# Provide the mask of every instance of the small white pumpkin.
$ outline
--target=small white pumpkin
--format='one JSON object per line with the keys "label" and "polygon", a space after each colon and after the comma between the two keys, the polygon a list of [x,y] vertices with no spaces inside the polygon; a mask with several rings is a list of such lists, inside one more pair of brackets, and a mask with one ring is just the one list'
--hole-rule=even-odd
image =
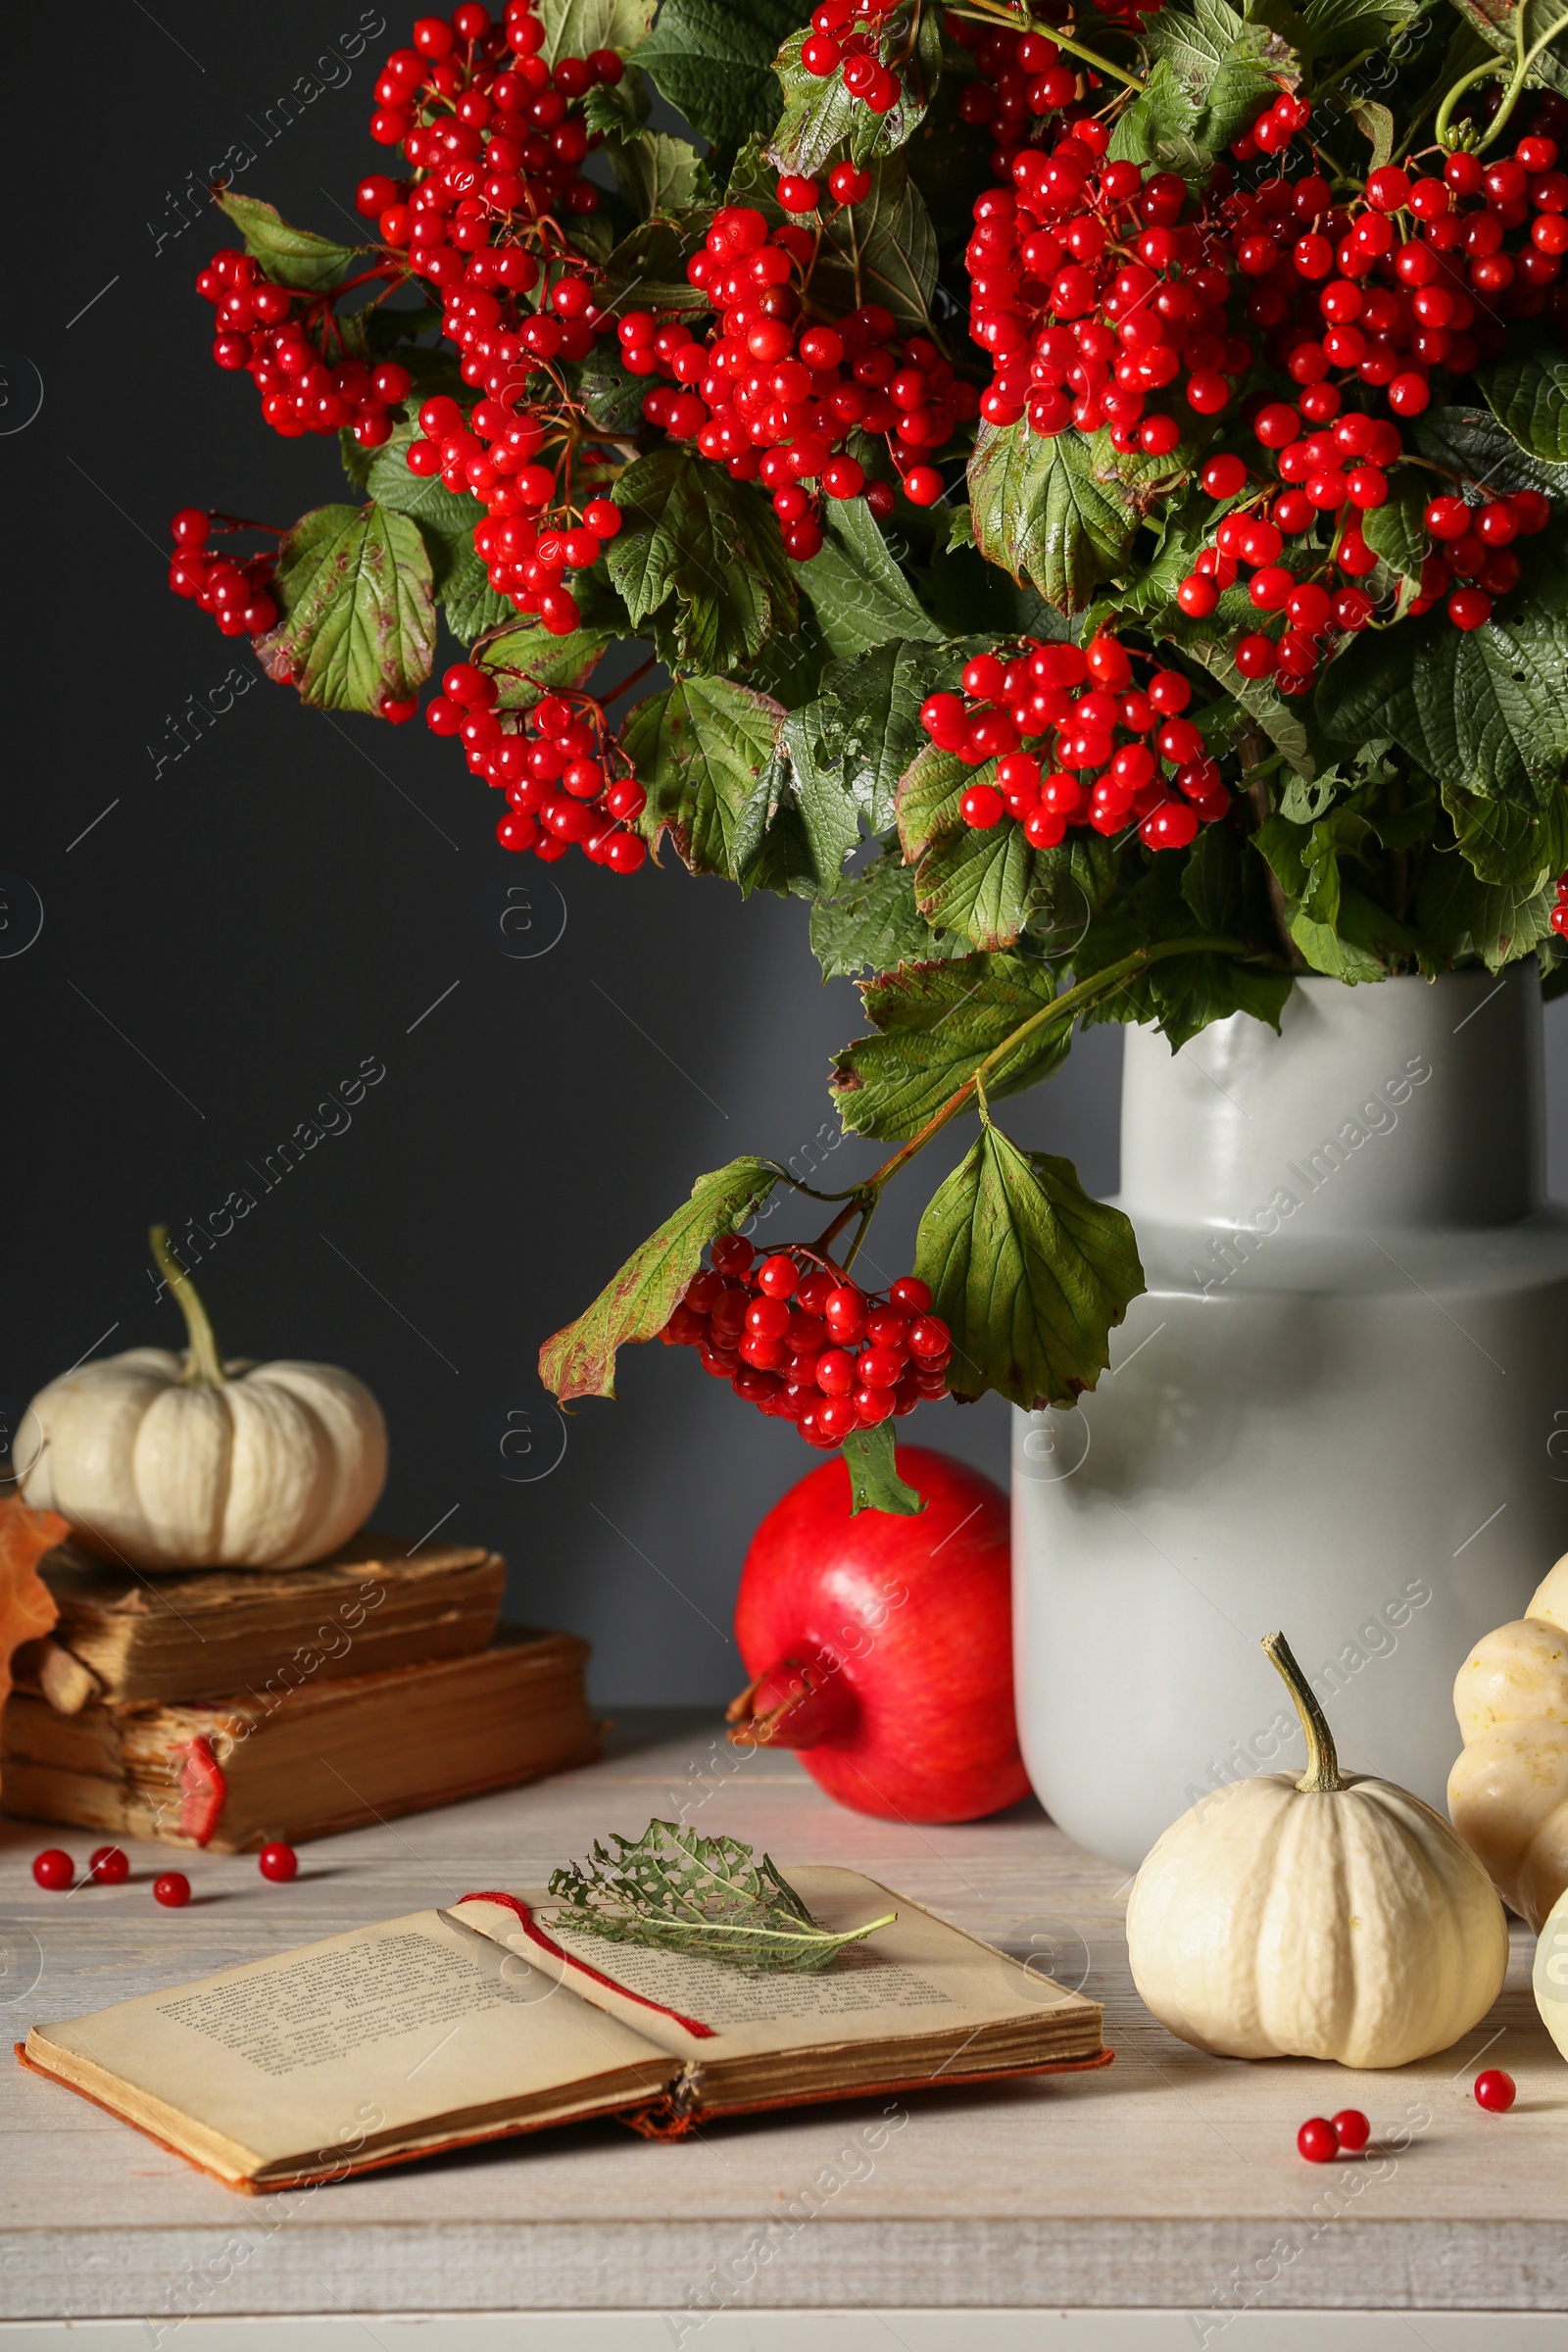
{"label": "small white pumpkin", "polygon": [[1533,1594],[1524,1617],[1485,1635],[1467,1657],[1454,1682],[1454,1703],[1464,1746],[1447,1779],[1447,1804],[1455,1828],[1482,1861],[1498,1892],[1539,1934],[1568,1884],[1568,1562],[1560,1559]]}
{"label": "small white pumpkin", "polygon": [[1341,1775],[1329,1727],[1282,1634],[1262,1642],[1291,1690],[1308,1742],[1306,1774],[1257,1776],[1204,1797],[1161,1836],[1137,1874],[1126,1922],[1136,1988],[1152,2014],[1176,2035],[1214,2054],[1251,2058],[1309,2056],[1359,2068],[1394,2068],[1448,2047],[1487,2014],[1502,1985],[1509,1952],[1505,1915],[1482,1866],[1442,1818],[1414,1795],[1376,1778]]}
{"label": "small white pumpkin", "polygon": [[362,1382],[338,1367],[286,1360],[252,1366],[223,1363],[203,1305],[159,1227],[152,1234],[153,1251],[184,1313],[190,1347],[183,1355],[143,1348],[86,1364],[47,1385],[31,1401],[40,1443],[22,1483],[27,1503],[65,1516],[80,1548],[142,1569],[204,1566],[298,1567],[324,1557],[363,1525],[386,1482],[387,1441],[381,1409]]}

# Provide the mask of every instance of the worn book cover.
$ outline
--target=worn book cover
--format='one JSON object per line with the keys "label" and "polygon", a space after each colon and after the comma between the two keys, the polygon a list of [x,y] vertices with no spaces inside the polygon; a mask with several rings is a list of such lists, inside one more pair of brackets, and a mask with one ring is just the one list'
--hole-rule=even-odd
{"label": "worn book cover", "polygon": [[484,1891],[65,2023],[34,2026],[19,2053],[25,2065],[87,2096],[233,2188],[252,2191],[336,2179],[419,2155],[597,2115],[618,2115],[652,2137],[677,2137],[708,2118],[837,2098],[1103,2065],[1101,2009],[856,1872],[832,1867],[798,1867],[788,1877],[821,1925],[846,1931],[896,1908],[897,1919],[818,1974],[770,1973],[604,1938],[564,1921],[552,1897],[536,1889]]}

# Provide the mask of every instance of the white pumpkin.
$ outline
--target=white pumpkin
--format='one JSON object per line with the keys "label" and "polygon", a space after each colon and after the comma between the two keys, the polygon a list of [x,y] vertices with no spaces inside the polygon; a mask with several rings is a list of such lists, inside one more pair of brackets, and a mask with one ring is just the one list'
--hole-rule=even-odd
{"label": "white pumpkin", "polygon": [[1455,1677],[1454,1703],[1464,1745],[1447,1781],[1448,1809],[1456,1830],[1477,1854],[1500,1894],[1539,1934],[1568,1884],[1568,1562],[1560,1559],[1532,1595],[1524,1618],[1500,1627],[1478,1642]]}
{"label": "white pumpkin", "polygon": [[1508,1961],[1507,1922],[1484,1869],[1444,1820],[1416,1796],[1379,1779],[1340,1774],[1329,1728],[1282,1635],[1271,1635],[1262,1644],[1291,1689],[1307,1739],[1308,1770],[1298,1782],[1286,1775],[1257,1776],[1204,1797],[1161,1836],[1139,1871],[1126,1916],[1130,1955],[1137,1990],[1155,2017],[1179,2037],[1215,2054],[1252,2058],[1310,2056],[1359,2068],[1396,2067],[1447,2048],[1486,2015],[1501,1988]]}
{"label": "white pumpkin", "polygon": [[141,1569],[204,1566],[296,1567],[323,1558],[363,1525],[385,1484],[388,1443],[380,1407],[358,1378],[334,1366],[285,1360],[253,1366],[222,1363],[201,1300],[169,1250],[164,1228],[153,1234],[153,1249],[184,1313],[190,1345],[185,1354],[142,1348],[85,1365],[50,1383],[31,1400],[41,1442],[22,1483],[26,1502],[66,1517],[80,1547]]}

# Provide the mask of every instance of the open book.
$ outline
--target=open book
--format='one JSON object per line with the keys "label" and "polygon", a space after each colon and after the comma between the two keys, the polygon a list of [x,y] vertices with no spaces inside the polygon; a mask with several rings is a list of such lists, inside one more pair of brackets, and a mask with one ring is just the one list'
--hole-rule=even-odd
{"label": "open book", "polygon": [[[34,2028],[19,2052],[24,2064],[79,2091],[232,2187],[252,2191],[332,2179],[454,2146],[601,2114],[618,2114],[651,2136],[671,2137],[713,2116],[840,2097],[1105,2064],[1100,2008],[898,1896],[898,1921],[816,1975],[751,1972],[709,1959],[609,1940],[564,1923],[548,1894],[479,1893],[112,2007],[71,2023]],[[889,1890],[850,1870],[792,1869],[791,1881],[823,1926],[850,1929],[889,1908]]]}

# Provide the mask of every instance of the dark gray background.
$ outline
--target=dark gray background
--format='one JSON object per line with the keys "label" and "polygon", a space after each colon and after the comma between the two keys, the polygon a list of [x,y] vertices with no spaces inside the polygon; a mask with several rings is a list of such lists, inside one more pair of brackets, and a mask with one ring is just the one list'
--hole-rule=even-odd
{"label": "dark gray background", "polygon": [[[228,224],[189,214],[191,191],[239,140],[259,151],[236,184],[323,232],[346,231],[354,182],[385,160],[365,132],[375,68],[408,28],[399,17],[347,68],[338,43],[362,23],[354,5],[274,5],[263,16],[162,0],[157,21],[134,5],[94,18],[90,70],[71,73],[69,154],[54,109],[13,110],[8,231],[7,407],[0,409],[11,760],[0,872],[32,886],[45,919],[24,954],[32,900],[13,889],[0,956],[7,1079],[6,1224],[10,1245],[0,1396],[13,1419],[35,1388],[84,1354],[180,1340],[172,1303],[154,1304],[143,1237],[154,1218],[181,1231],[246,1186],[259,1205],[195,1270],[229,1351],[341,1361],[369,1382],[387,1410],[393,1464],[381,1524],[498,1545],[513,1563],[512,1612],[587,1636],[598,1703],[721,1700],[745,1680],[727,1629],[750,1531],[814,1458],[791,1430],[741,1405],[685,1351],[632,1351],[617,1403],[587,1403],[563,1427],[537,1387],[535,1353],[704,1171],[746,1150],[781,1157],[834,1190],[881,1155],[837,1134],[823,1084],[829,1053],[858,1030],[853,989],[818,984],[804,908],[665,870],[619,881],[574,856],[548,869],[495,847],[496,797],[423,728],[315,714],[261,678],[178,757],[177,716],[252,658],[166,589],[169,514],[189,502],[283,523],[346,491],[330,441],[279,442],[261,421],[254,387],[212,367],[211,315],[192,283]],[[1073,1156],[1091,1190],[1114,1187],[1119,1034],[1096,1030],[1051,1086],[1008,1110],[1019,1141]],[[368,1056],[386,1067],[346,1127],[264,1192],[265,1157]],[[968,1139],[956,1133],[888,1199],[867,1250],[881,1276],[907,1268],[918,1207]],[[992,1398],[974,1409],[925,1408],[908,1430],[1005,1476],[1006,1412]],[[11,27],[16,88],[58,87],[58,43],[36,13]],[[1568,1020],[1549,1013],[1554,1190],[1568,1172]],[[288,122],[267,111],[308,74],[320,89]],[[808,1238],[818,1224],[782,1203],[763,1230]],[[30,365],[43,381],[43,408],[24,429]]]}

